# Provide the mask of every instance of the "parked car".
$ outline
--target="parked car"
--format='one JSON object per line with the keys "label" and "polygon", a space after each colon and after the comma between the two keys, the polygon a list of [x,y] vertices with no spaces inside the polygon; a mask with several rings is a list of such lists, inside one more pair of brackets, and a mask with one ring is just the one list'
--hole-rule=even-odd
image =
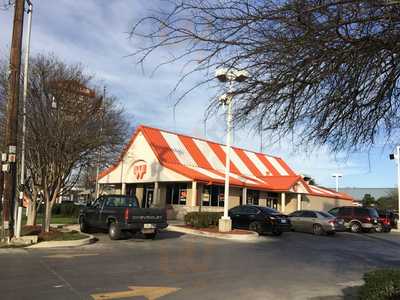
{"label": "parked car", "polygon": [[121,238],[124,232],[130,232],[134,234],[138,232],[142,232],[146,238],[154,238],[159,230],[167,227],[166,214],[166,210],[159,208],[139,208],[136,196],[112,195],[105,195],[100,197],[90,204],[81,208],[79,219],[80,228],[82,232],[88,232],[91,228],[103,229],[107,229],[109,233],[110,238],[114,240]]}
{"label": "parked car", "polygon": [[362,231],[369,232],[377,227],[378,223],[379,216],[377,210],[373,208],[361,207],[345,206],[343,207],[337,207],[330,210],[329,209],[329,213],[333,215],[339,219],[343,219],[345,227],[352,232],[357,233]]}
{"label": "parked car", "polygon": [[378,232],[390,232],[392,228],[392,224],[394,221],[394,215],[392,212],[385,210],[378,210],[379,218],[377,227],[374,229]]}
{"label": "parked car", "polygon": [[229,210],[229,215],[232,220],[232,224],[233,228],[237,228],[248,229],[256,232],[261,235],[261,234],[270,233],[277,236],[281,235],[284,232],[290,231],[291,226],[289,218],[285,215],[271,208],[267,207],[258,206],[252,205],[241,205],[233,208]]}
{"label": "parked car", "polygon": [[346,230],[343,219],[338,219],[334,216],[328,213],[320,211],[304,210],[300,210],[289,214],[289,218],[292,226],[292,230],[302,232],[308,232],[312,233],[316,235],[321,235],[325,233],[329,235],[333,235],[337,232]]}

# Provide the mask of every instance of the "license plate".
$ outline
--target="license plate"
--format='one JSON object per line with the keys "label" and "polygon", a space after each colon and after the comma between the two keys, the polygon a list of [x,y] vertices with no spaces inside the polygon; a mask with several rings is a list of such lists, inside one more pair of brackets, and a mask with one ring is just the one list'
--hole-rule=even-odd
{"label": "license plate", "polygon": [[155,225],[153,224],[144,224],[144,227],[142,228],[147,229],[151,229],[155,228]]}
{"label": "license plate", "polygon": [[287,223],[287,220],[285,219],[281,219],[281,223]]}

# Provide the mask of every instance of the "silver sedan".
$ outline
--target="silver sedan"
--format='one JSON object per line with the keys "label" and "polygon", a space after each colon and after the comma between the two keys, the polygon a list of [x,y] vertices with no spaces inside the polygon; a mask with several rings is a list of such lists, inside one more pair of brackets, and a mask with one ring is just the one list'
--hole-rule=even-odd
{"label": "silver sedan", "polygon": [[329,235],[333,235],[338,231],[345,231],[344,221],[340,219],[336,219],[335,216],[325,212],[319,211],[303,210],[292,212],[289,216],[292,226],[293,231],[305,232],[309,232],[313,233],[317,235],[321,235],[325,233]]}

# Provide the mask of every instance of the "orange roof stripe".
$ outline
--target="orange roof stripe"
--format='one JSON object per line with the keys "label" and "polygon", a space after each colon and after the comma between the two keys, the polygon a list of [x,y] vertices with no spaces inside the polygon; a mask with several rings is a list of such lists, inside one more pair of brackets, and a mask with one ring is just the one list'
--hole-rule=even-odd
{"label": "orange roof stripe", "polygon": [[180,164],[180,163],[176,156],[167,143],[164,138],[161,134],[160,130],[156,130],[151,128],[143,127],[145,134],[148,139],[149,144],[150,144],[155,152],[156,155],[159,159],[162,164],[164,162],[169,163]]}
{"label": "orange roof stripe", "polygon": [[[213,151],[215,153],[222,163],[224,166],[226,163],[226,156],[225,152],[222,148],[221,145],[211,142],[208,142],[209,145]],[[230,172],[233,173],[242,175],[241,174],[240,172],[232,162],[232,159],[230,162]]]}
{"label": "orange roof stripe", "polygon": [[193,139],[186,136],[178,135],[178,137],[182,142],[183,144],[192,156],[195,161],[199,167],[200,167],[208,169],[213,169],[212,167],[200,150],[198,148],[194,142]]}
{"label": "orange roof stripe", "polygon": [[264,176],[254,164],[248,157],[244,152],[242,149],[234,148],[233,147],[233,151],[235,151],[239,157],[249,169],[255,176],[260,177]]}
{"label": "orange roof stripe", "polygon": [[266,158],[263,154],[257,153],[256,154],[257,156],[260,160],[267,168],[272,174],[274,176],[280,176],[280,174]]}
{"label": "orange roof stripe", "polygon": [[295,172],[288,166],[284,160],[279,157],[276,158],[280,164],[286,171],[289,175],[293,176],[297,176]]}

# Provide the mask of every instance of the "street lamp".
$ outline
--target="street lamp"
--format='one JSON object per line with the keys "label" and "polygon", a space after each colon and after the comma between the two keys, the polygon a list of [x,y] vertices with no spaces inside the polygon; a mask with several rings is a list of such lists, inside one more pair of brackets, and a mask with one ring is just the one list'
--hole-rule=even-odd
{"label": "street lamp", "polygon": [[[397,166],[397,175],[398,199],[398,212],[400,216],[400,146],[396,146],[396,153],[394,154],[390,154],[389,156],[390,160],[396,160]],[[397,227],[397,229],[400,229],[399,224],[398,222]]]}
{"label": "street lamp", "polygon": [[336,192],[340,191],[339,190],[339,178],[342,178],[343,176],[343,175],[339,173],[335,173],[331,175],[333,176],[331,177],[335,178],[336,182]]}
{"label": "street lamp", "polygon": [[229,89],[227,93],[219,97],[219,101],[225,106],[227,107],[227,126],[226,149],[226,156],[225,177],[224,200],[224,213],[219,222],[219,232],[227,232],[231,231],[232,227],[232,221],[228,215],[229,203],[229,186],[230,164],[231,141],[232,105],[233,95],[234,97],[233,89],[233,85],[234,81],[238,82],[242,82],[246,80],[249,76],[248,72],[243,70],[241,71],[233,69],[221,68],[216,70],[215,77],[221,82],[229,82]]}

